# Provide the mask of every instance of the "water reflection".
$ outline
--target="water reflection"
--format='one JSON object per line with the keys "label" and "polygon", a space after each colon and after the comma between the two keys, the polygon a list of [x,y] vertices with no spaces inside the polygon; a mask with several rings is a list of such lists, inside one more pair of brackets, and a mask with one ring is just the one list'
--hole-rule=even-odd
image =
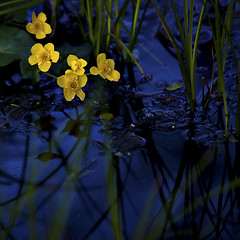
{"label": "water reflection", "polygon": [[[176,130],[169,132],[152,130],[150,125],[146,124],[132,134],[133,128],[123,129],[112,143],[111,136],[117,133],[111,130],[111,124],[116,120],[102,120],[94,117],[99,114],[96,102],[90,101],[83,106],[63,112],[55,112],[54,116],[49,116],[34,122],[39,123],[39,129],[26,136],[1,130],[1,169],[0,173],[1,193],[0,211],[1,239],[52,239],[111,239],[115,238],[122,239],[230,239],[231,235],[237,238],[239,229],[238,219],[239,215],[239,155],[239,142],[226,142],[209,146],[197,143],[192,132],[188,135],[186,130]],[[128,146],[126,151],[121,149],[125,141]],[[139,137],[145,144],[139,144]],[[118,142],[122,146],[116,150]]]}

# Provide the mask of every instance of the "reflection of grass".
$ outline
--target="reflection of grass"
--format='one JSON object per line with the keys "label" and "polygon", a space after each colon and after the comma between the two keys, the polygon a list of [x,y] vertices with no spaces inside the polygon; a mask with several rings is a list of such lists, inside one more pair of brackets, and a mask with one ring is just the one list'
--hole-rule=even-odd
{"label": "reflection of grass", "polygon": [[[237,188],[239,188],[239,178],[236,172],[234,172],[230,162],[228,143],[225,146],[225,163],[220,174],[217,164],[218,148],[208,149],[199,159],[195,155],[197,145],[192,140],[188,140],[185,144],[185,148],[173,188],[169,189],[168,196],[164,190],[164,183],[160,187],[156,178],[156,185],[159,186],[159,193],[151,192],[149,198],[146,202],[145,207],[134,234],[133,239],[167,239],[173,237],[178,237],[180,239],[190,235],[194,239],[211,239],[215,236],[219,239],[226,228],[228,219],[232,216],[237,200]],[[159,195],[162,206],[155,216],[151,217],[154,206],[158,200]],[[215,178],[216,178],[215,172],[218,171],[217,177],[219,179],[216,187]],[[212,173],[206,179],[206,170]],[[203,223],[207,221],[207,225]]]}

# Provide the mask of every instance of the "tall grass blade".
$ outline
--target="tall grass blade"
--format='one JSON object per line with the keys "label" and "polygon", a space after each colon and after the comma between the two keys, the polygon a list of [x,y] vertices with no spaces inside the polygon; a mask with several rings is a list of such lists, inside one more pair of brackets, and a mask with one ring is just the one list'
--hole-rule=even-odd
{"label": "tall grass blade", "polygon": [[142,25],[143,20],[145,16],[148,6],[150,2],[150,0],[148,0],[146,4],[143,12],[138,24],[138,25],[137,29],[135,24],[135,26],[136,30],[135,28],[134,33],[132,28],[132,34],[131,32],[130,38],[129,47],[128,47],[131,52],[132,52],[137,41],[138,36]]}
{"label": "tall grass blade", "polygon": [[118,38],[112,34],[111,34],[122,46],[127,53],[127,55],[128,53],[134,63],[138,66],[139,70],[143,73],[146,78],[148,78],[148,77],[138,62],[129,49],[120,39],[116,39]]}
{"label": "tall grass blade", "polygon": [[[181,54],[178,46],[170,29],[165,19],[163,14],[160,11],[157,5],[155,0],[152,0],[153,3],[161,22],[167,34],[169,39],[171,42],[176,54],[179,64],[180,69],[185,87],[186,93],[188,97],[189,104],[192,111],[194,110],[194,101],[192,95],[191,87],[191,83],[189,79],[189,74],[188,65],[186,68],[185,62]],[[185,43],[184,34],[182,30],[181,25],[174,2],[171,1],[174,11],[174,13],[176,17],[177,26],[178,26],[182,44],[184,52],[186,53],[188,52],[187,48]],[[185,55],[187,64],[189,60],[188,54],[186,55]]]}
{"label": "tall grass blade", "polygon": [[[20,10],[29,8],[34,6],[45,1],[46,0],[33,0],[31,1],[27,1],[29,2],[23,1],[27,3],[25,3],[15,6],[7,8],[8,9],[0,10],[0,15],[2,15],[14,12],[14,11],[18,11]],[[11,1],[13,4],[13,2],[17,3],[18,2],[22,2],[20,1]],[[8,2],[4,3],[2,3],[6,5],[5,6],[10,3]],[[0,7],[3,6],[4,6],[4,5],[0,5]]]}
{"label": "tall grass blade", "polygon": [[[237,73],[238,71],[238,65],[235,52],[234,49],[231,39],[230,34],[232,26],[233,17],[233,13],[235,8],[235,3],[233,3],[233,0],[230,1],[230,5],[228,7],[226,15],[224,20],[222,20],[222,18],[220,14],[219,9],[218,1],[216,0],[215,1],[211,0],[212,5],[214,6],[215,12],[215,28],[213,25],[210,19],[209,14],[208,15],[209,22],[211,27],[214,41],[216,50],[217,61],[218,71],[218,83],[217,88],[218,92],[218,96],[220,99],[222,94],[222,96],[224,106],[225,122],[225,127],[226,137],[228,137],[229,121],[229,115],[230,111],[228,111],[226,93],[225,85],[224,72],[225,64],[228,50],[228,46],[230,43],[233,54],[235,63],[237,67]],[[222,33],[221,32],[221,27],[223,28]],[[222,26],[220,24],[221,22]]]}

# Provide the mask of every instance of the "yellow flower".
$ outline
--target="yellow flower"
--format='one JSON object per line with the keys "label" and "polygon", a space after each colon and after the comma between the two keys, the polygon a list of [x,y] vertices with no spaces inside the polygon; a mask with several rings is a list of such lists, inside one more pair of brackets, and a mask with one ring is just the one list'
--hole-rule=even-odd
{"label": "yellow flower", "polygon": [[28,58],[28,62],[32,65],[38,64],[38,68],[43,72],[47,72],[49,69],[51,65],[51,60],[54,64],[55,63],[58,61],[59,57],[59,52],[55,51],[54,50],[54,45],[51,43],[49,43],[44,46],[42,44],[38,43],[31,48],[31,51],[32,55]]}
{"label": "yellow flower", "polygon": [[32,15],[32,23],[28,23],[26,26],[27,31],[32,34],[36,35],[37,40],[38,39],[42,39],[46,37],[46,34],[50,34],[52,31],[51,26],[47,23],[44,22],[48,19],[47,18],[46,16],[43,12],[39,13],[38,17],[37,18],[35,12],[33,12]]}
{"label": "yellow flower", "polygon": [[68,64],[71,68],[74,73],[78,75],[83,75],[85,71],[84,67],[88,64],[87,63],[84,59],[79,59],[74,55],[69,55],[67,59],[67,62]]}
{"label": "yellow flower", "polygon": [[75,96],[76,95],[83,101],[85,97],[85,94],[81,88],[85,86],[87,82],[87,76],[85,75],[78,75],[74,73],[74,72],[70,70],[66,70],[65,73],[65,75],[60,76],[57,80],[58,85],[63,88],[63,90],[64,96],[67,101],[71,101]]}
{"label": "yellow flower", "polygon": [[90,69],[90,73],[94,75],[98,75],[98,74],[103,78],[105,79],[106,78],[111,81],[118,81],[120,77],[120,73],[118,71],[114,70],[114,64],[115,64],[113,60],[111,59],[106,59],[106,57],[105,53],[102,53],[97,56],[97,67],[93,67]]}

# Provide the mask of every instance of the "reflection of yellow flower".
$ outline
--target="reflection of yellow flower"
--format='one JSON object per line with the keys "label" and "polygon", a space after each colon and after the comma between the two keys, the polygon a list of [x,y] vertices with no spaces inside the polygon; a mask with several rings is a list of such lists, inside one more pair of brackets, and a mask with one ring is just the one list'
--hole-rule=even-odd
{"label": "reflection of yellow flower", "polygon": [[65,75],[60,76],[57,80],[58,85],[63,88],[63,90],[64,96],[67,101],[71,101],[75,96],[76,95],[83,101],[85,97],[85,93],[83,92],[81,88],[85,86],[87,82],[87,76],[85,75],[78,75],[74,73],[74,72],[70,70],[66,70],[65,73]]}
{"label": "reflection of yellow flower", "polygon": [[115,64],[113,60],[111,59],[106,59],[106,57],[105,53],[102,53],[97,56],[97,67],[93,67],[90,69],[90,73],[94,75],[98,75],[98,74],[103,78],[105,79],[106,78],[111,81],[118,81],[120,77],[120,73],[118,71],[114,70],[114,64]]}
{"label": "reflection of yellow flower", "polygon": [[42,39],[46,37],[46,34],[50,34],[52,31],[51,26],[45,22],[47,19],[46,15],[43,12],[39,13],[38,17],[37,18],[35,12],[33,12],[32,15],[32,23],[28,23],[26,26],[27,31],[32,34],[36,35],[37,40],[38,39]]}
{"label": "reflection of yellow flower", "polygon": [[32,65],[38,64],[39,69],[43,72],[47,72],[49,69],[51,65],[51,61],[55,63],[58,61],[59,57],[59,52],[55,51],[54,50],[54,45],[51,43],[46,44],[43,48],[43,45],[39,43],[36,43],[31,49],[31,51],[32,55],[28,58],[28,62]]}
{"label": "reflection of yellow flower", "polygon": [[74,55],[69,55],[67,59],[67,62],[68,64],[71,68],[74,73],[78,75],[83,75],[85,71],[84,67],[88,64],[87,63],[84,59],[79,59]]}

